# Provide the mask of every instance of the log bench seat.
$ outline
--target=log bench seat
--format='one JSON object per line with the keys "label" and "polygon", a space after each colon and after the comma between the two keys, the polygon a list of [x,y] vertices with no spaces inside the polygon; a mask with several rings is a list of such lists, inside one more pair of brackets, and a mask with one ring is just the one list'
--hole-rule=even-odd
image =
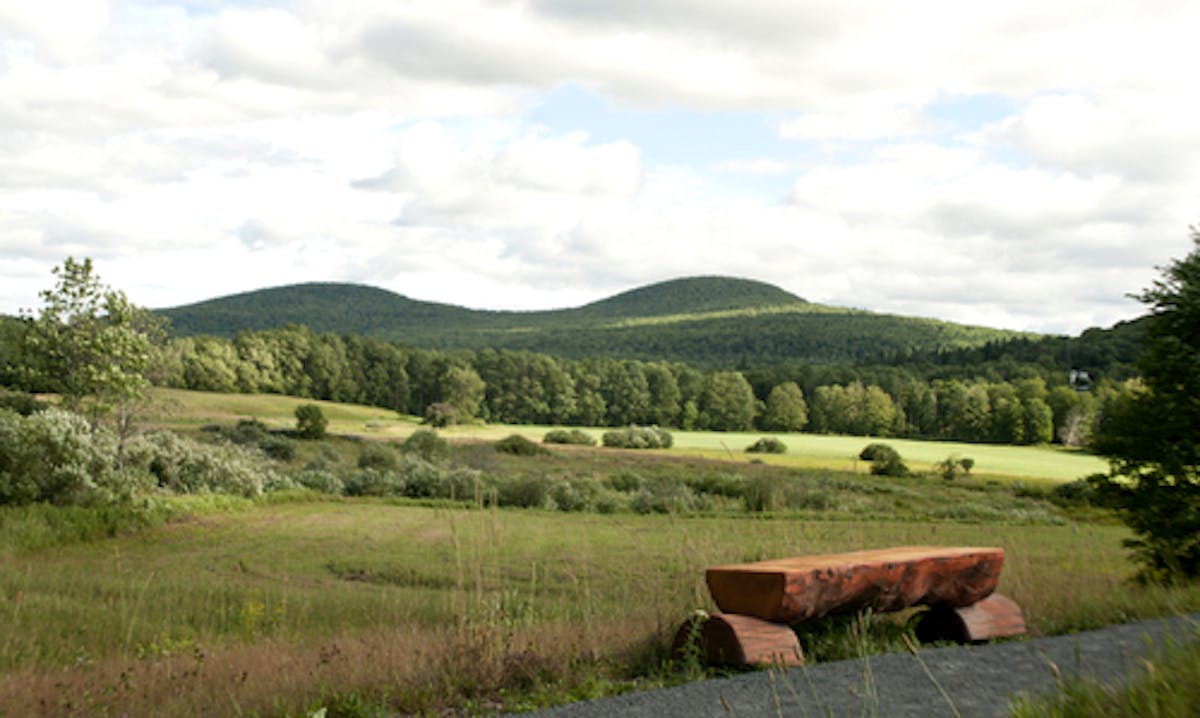
{"label": "log bench seat", "polygon": [[1001,548],[911,546],[833,554],[816,555],[712,567],[705,572],[708,588],[721,613],[706,618],[701,625],[689,620],[677,631],[675,642],[677,650],[688,640],[700,640],[702,654],[714,664],[802,663],[803,656],[791,625],[833,614],[864,610],[895,611],[916,606],[930,606],[916,632],[921,641],[949,640],[968,643],[1025,633],[1025,624],[1018,604],[994,592],[1005,558]]}

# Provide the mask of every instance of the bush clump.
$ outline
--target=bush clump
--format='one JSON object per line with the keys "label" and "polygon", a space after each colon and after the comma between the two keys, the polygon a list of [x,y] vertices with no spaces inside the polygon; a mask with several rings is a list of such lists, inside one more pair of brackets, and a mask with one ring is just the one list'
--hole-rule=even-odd
{"label": "bush clump", "polygon": [[543,439],[543,443],[554,444],[588,446],[593,446],[597,443],[595,438],[589,434],[581,430],[577,429],[567,430],[560,429],[548,432]]}
{"label": "bush clump", "polygon": [[401,462],[401,454],[390,446],[377,442],[367,442],[361,449],[356,465],[361,469],[371,469],[379,471],[395,471],[399,469]]}
{"label": "bush clump", "polygon": [[540,475],[533,476],[517,476],[501,483],[497,488],[497,500],[500,505],[525,508],[540,508],[546,506],[552,481],[548,478]]}
{"label": "bush clump", "polygon": [[450,444],[431,429],[419,429],[412,433],[401,446],[401,450],[406,454],[414,454],[428,462],[438,464],[447,462],[450,457]]}
{"label": "bush clump", "polygon": [[1094,484],[1085,478],[1057,485],[1049,491],[1049,499],[1054,503],[1061,506],[1081,506],[1096,505],[1099,499]]}
{"label": "bush clump", "polygon": [[753,444],[746,448],[744,452],[751,453],[763,453],[782,454],[786,453],[787,449],[786,445],[780,439],[773,437],[764,437],[759,439]]}
{"label": "bush clump", "polygon": [[261,454],[237,444],[203,444],[195,442],[168,431],[157,431],[140,437],[129,443],[126,454],[129,463],[148,472],[160,488],[179,494],[210,493],[225,493],[248,497],[262,495],[265,482],[273,472],[263,462]]}
{"label": "bush clump", "polygon": [[656,426],[631,426],[624,428],[605,432],[602,438],[603,446],[611,448],[636,449],[664,449],[673,447],[673,437],[668,431]]}
{"label": "bush clump", "polygon": [[961,475],[969,475],[974,465],[974,460],[969,457],[960,458],[955,456],[950,456],[935,465],[935,468],[941,477],[948,481],[954,480]]}
{"label": "bush clump", "polygon": [[518,434],[513,434],[494,443],[493,446],[494,450],[498,452],[521,456],[540,456],[549,455],[550,453],[547,449],[535,442],[530,440],[525,437]]}
{"label": "bush clump", "polygon": [[325,438],[328,422],[319,405],[315,404],[305,404],[297,407],[294,412],[297,423],[296,431],[298,436],[304,439],[317,440]]}
{"label": "bush clump", "polygon": [[296,455],[296,442],[284,436],[271,435],[264,438],[258,442],[259,449],[267,456],[272,459],[285,462],[293,460]]}
{"label": "bush clump", "polygon": [[73,413],[52,409],[23,416],[9,409],[0,409],[0,504],[23,504],[43,502],[61,505],[82,504],[90,501],[111,499],[130,493],[132,476],[127,472],[117,472],[117,442],[114,435],[102,429],[93,430],[86,420]]}
{"label": "bush clump", "polygon": [[873,443],[866,446],[860,453],[858,458],[871,462],[871,473],[875,475],[901,477],[908,475],[909,470],[902,460],[899,452],[889,445],[882,443]]}

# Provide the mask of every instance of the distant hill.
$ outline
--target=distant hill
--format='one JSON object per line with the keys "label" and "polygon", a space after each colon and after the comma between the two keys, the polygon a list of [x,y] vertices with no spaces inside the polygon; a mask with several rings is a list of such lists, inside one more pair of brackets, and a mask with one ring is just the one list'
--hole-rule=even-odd
{"label": "distant hill", "polygon": [[573,358],[600,356],[688,362],[700,366],[760,366],[797,361],[824,363],[861,360],[901,354],[961,350],[1033,335],[933,320],[895,316],[814,304],[768,283],[725,277],[694,277],[652,284],[577,308],[529,312],[473,310],[451,305],[414,300],[386,290],[352,284],[312,283],[257,290],[158,311],[170,321],[175,335],[209,335],[231,337],[244,330],[263,330],[301,324],[319,333],[373,335],[420,348],[448,350],[495,348],[520,349]]}

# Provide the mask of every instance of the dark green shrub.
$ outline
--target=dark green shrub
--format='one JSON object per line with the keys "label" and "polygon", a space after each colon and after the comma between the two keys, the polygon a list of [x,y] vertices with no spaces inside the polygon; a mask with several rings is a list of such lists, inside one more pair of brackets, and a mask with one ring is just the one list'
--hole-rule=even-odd
{"label": "dark green shrub", "polygon": [[345,483],[339,475],[333,472],[325,470],[311,470],[307,469],[293,474],[293,478],[297,485],[316,491],[333,495],[340,495],[347,492]]}
{"label": "dark green shrub", "polygon": [[860,452],[859,459],[871,461],[871,473],[876,475],[900,477],[908,475],[908,469],[902,461],[900,454],[889,445],[881,443],[871,443]]}
{"label": "dark green shrub", "polygon": [[781,454],[786,453],[787,449],[786,445],[779,439],[774,437],[762,437],[744,450],[748,453],[768,453]]}
{"label": "dark green shrub", "polygon": [[235,443],[246,445],[257,444],[269,436],[269,431],[266,425],[257,419],[242,419],[230,429],[221,433],[224,437]]}
{"label": "dark green shrub", "polygon": [[295,411],[295,415],[297,422],[297,435],[304,439],[317,440],[324,438],[328,423],[319,405],[313,404],[305,404],[297,407]]}
{"label": "dark green shrub", "polygon": [[440,437],[435,431],[427,429],[419,429],[409,436],[401,446],[401,450],[407,454],[413,454],[431,463],[443,463],[449,460],[450,454],[450,446],[448,442]]}
{"label": "dark green shrub", "polygon": [[968,457],[960,458],[954,456],[950,456],[935,465],[935,468],[942,478],[948,481],[954,480],[960,475],[965,475],[969,474],[974,465],[974,460]]}
{"label": "dark green shrub", "polygon": [[549,492],[549,498],[560,511],[586,511],[592,508],[597,497],[602,492],[602,487],[594,479],[582,478],[583,479],[562,480],[551,485]]}
{"label": "dark green shrub", "polygon": [[631,508],[639,514],[658,513],[674,514],[679,513],[688,513],[704,507],[707,503],[701,500],[690,487],[681,481],[666,477],[656,477],[647,481],[641,490],[635,493],[630,501]]}
{"label": "dark green shrub", "polygon": [[549,444],[579,445],[582,446],[593,446],[597,443],[595,438],[589,434],[579,429],[565,430],[552,430],[545,435],[543,442]]}
{"label": "dark green shrub", "polygon": [[1097,501],[1097,493],[1093,484],[1086,479],[1077,479],[1077,480],[1057,485],[1049,493],[1050,500],[1056,504],[1063,506],[1078,506],[1095,505]]}
{"label": "dark green shrub", "polygon": [[517,476],[502,482],[497,488],[498,501],[500,505],[527,508],[537,508],[546,505],[551,480],[544,476]]}
{"label": "dark green shrub", "polygon": [[304,471],[337,471],[341,466],[342,460],[338,453],[328,444],[320,444],[316,454],[304,467]]}
{"label": "dark green shrub", "polygon": [[396,471],[401,465],[401,454],[390,446],[377,442],[367,442],[362,447],[356,465],[361,469],[373,469],[379,471]]}
{"label": "dark green shrub", "polygon": [[653,449],[670,448],[673,444],[673,437],[669,432],[656,426],[643,427],[637,426],[622,428],[605,432],[602,438],[603,445],[610,448],[637,449]]}
{"label": "dark green shrub", "polygon": [[425,409],[423,423],[436,428],[443,428],[457,423],[457,413],[455,408],[452,404],[445,402],[439,402],[428,405]]}
{"label": "dark green shrub", "polygon": [[5,389],[0,389],[0,409],[7,408],[23,416],[28,416],[48,408],[48,404],[39,400],[33,394]]}
{"label": "dark green shrub", "polygon": [[278,436],[272,435],[264,438],[258,442],[259,449],[266,455],[271,458],[280,461],[290,461],[294,459],[296,454],[296,442],[284,436]]}
{"label": "dark green shrub", "polygon": [[736,498],[742,497],[746,489],[747,480],[744,476],[734,473],[722,473],[714,472],[687,479],[687,483],[697,492],[717,496]]}
{"label": "dark green shrub", "polygon": [[344,478],[344,493],[348,496],[390,496],[407,495],[408,487],[403,477],[395,472],[366,469],[352,473]]}
{"label": "dark green shrub", "polygon": [[610,487],[618,492],[631,493],[640,490],[645,485],[645,480],[639,475],[635,473],[627,471],[623,471],[609,477],[607,481]]}
{"label": "dark green shrub", "polygon": [[494,443],[493,447],[496,451],[521,456],[539,456],[550,455],[549,451],[537,443],[517,434],[513,434]]}

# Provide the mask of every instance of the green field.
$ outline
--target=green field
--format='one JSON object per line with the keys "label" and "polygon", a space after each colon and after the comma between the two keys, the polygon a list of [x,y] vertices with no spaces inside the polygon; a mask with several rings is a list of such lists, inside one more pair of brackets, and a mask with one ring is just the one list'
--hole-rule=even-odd
{"label": "green field", "polygon": [[1034,633],[1057,633],[1200,607],[1200,590],[1133,589],[1120,542],[1125,530],[1111,526],[1018,526],[978,524],[571,515],[544,511],[437,509],[360,500],[254,505],[105,541],[0,556],[0,671],[0,703],[17,716],[37,711],[28,701],[93,701],[97,707],[135,706],[134,713],[185,714],[255,710],[270,715],[293,712],[350,694],[381,696],[390,686],[394,708],[423,710],[525,690],[523,700],[539,701],[535,685],[513,673],[516,660],[558,701],[599,689],[588,680],[624,685],[655,679],[671,632],[694,608],[713,608],[702,583],[706,565],[776,556],[906,544],[999,545],[1009,554],[1000,589],[1021,603]]}
{"label": "green field", "polygon": [[[950,456],[974,458],[974,472],[999,478],[1064,482],[1107,471],[1107,462],[1085,452],[1054,446],[1017,446],[808,434],[778,435],[789,446],[785,455],[754,455],[756,459],[783,466],[867,472],[870,466],[856,457],[867,443],[881,440],[895,447],[913,470],[928,470],[931,465]],[[266,395],[210,394],[199,392],[159,389],[151,414],[154,421],[173,427],[195,426],[212,421],[231,421],[241,418],[256,418],[277,429],[294,426],[294,408],[304,403],[318,403],[329,420],[331,433],[382,439],[402,439],[421,426],[419,420],[377,408]],[[758,433],[672,431],[676,445],[666,453],[740,462],[751,460],[743,450],[762,435]],[[452,427],[441,433],[450,438],[492,441],[517,433],[538,442],[553,427],[525,425],[517,426],[480,424]],[[606,429],[592,428],[587,431],[598,439]]]}
{"label": "green field", "polygon": [[[1024,482],[991,480],[999,475],[1059,482],[1092,458],[1054,450],[893,442],[915,465],[954,453],[975,457],[980,475],[968,480],[867,477],[851,460],[866,438],[785,436],[790,452],[758,466],[739,450],[758,435],[679,433],[675,450],[638,452],[562,447],[545,456],[502,456],[483,441],[519,431],[537,439],[545,428],[475,426],[445,432],[457,440],[454,459],[504,475],[605,481],[635,473],[651,483],[683,476],[744,477],[807,491],[800,508],[753,512],[734,500],[685,513],[589,513],[493,507],[474,502],[340,497],[292,490],[254,500],[199,496],[164,499],[176,518],[98,540],[73,539],[57,509],[0,508],[0,715],[306,715],[325,707],[327,715],[472,714],[532,707],[674,683],[706,675],[696,666],[671,660],[667,649],[675,629],[696,609],[714,610],[703,581],[705,567],[722,563],[900,545],[993,545],[1005,548],[1006,562],[999,589],[1021,605],[1032,634],[1058,634],[1141,618],[1200,610],[1200,586],[1148,587],[1131,582],[1134,570],[1121,543],[1129,532],[1100,509],[1066,510]],[[191,431],[252,416],[278,429],[291,426],[298,399],[162,391],[149,415],[151,422]],[[322,404],[333,431],[353,437],[399,440],[418,427],[414,420],[363,407]],[[843,623],[819,625],[804,646],[812,661],[854,655],[866,645]],[[908,612],[876,618],[869,641],[873,650],[902,650]],[[343,436],[328,443],[351,459],[366,443]],[[316,450],[306,441],[296,464]]]}

